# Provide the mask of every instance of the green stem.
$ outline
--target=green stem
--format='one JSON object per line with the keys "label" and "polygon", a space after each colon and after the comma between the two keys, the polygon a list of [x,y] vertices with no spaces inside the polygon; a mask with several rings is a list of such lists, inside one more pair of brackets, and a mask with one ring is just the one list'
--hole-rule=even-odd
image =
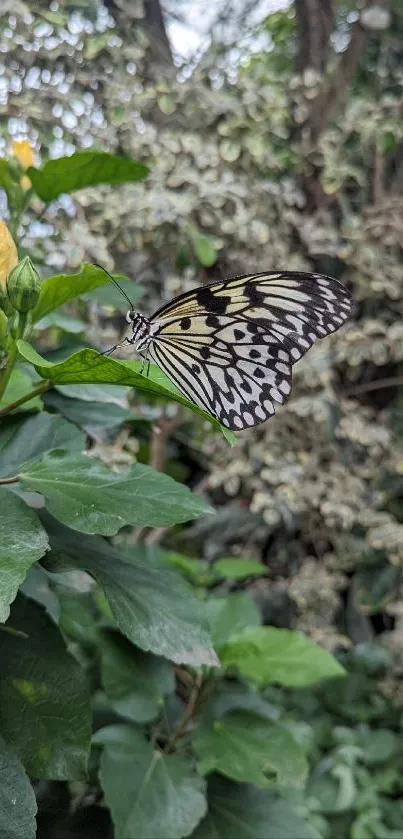
{"label": "green stem", "polygon": [[18,356],[18,351],[16,342],[14,341],[11,347],[10,351],[8,355],[6,364],[0,374],[0,402],[8,385],[8,384],[13,368]]}
{"label": "green stem", "polygon": [[0,410],[0,418],[6,415],[24,403],[29,401],[38,395],[49,390],[53,386],[53,382],[50,379],[42,381],[34,388],[30,391],[13,402],[9,404]]}
{"label": "green stem", "polygon": [[[7,387],[10,377],[19,354],[17,346],[17,340],[24,337],[24,336],[29,324],[29,312],[20,312],[18,315],[18,322],[16,334],[12,334],[14,339],[10,348],[5,366],[0,373],[0,401],[1,401]],[[11,410],[31,398],[33,396],[29,394],[1,411],[0,410],[0,415],[6,414]]]}

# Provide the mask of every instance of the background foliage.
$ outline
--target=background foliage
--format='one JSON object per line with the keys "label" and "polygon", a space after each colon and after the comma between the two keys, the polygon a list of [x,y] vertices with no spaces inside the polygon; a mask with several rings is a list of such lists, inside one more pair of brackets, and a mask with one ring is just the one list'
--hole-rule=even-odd
{"label": "background foliage", "polygon": [[[1,640],[2,836],[33,837],[36,806],[40,837],[213,837],[400,839],[403,833],[401,704],[402,616],[402,282],[401,278],[403,161],[401,106],[403,14],[399,3],[299,2],[251,22],[249,4],[226,4],[217,14],[209,48],[187,66],[174,54],[166,31],[181,8],[155,3],[14,3],[1,20],[2,208],[21,257],[29,254],[44,279],[30,329],[7,338],[20,354],[1,403],[0,462],[1,491]],[[195,413],[190,413],[157,370],[146,380],[130,356],[100,361],[95,350],[108,348],[122,336],[122,300],[94,262],[119,275],[135,305],[149,313],[172,295],[214,278],[265,268],[316,270],[341,278],[355,294],[356,312],[342,332],[316,347],[295,370],[293,396],[270,423],[238,436],[235,448]],[[92,712],[95,731],[86,774]]]}

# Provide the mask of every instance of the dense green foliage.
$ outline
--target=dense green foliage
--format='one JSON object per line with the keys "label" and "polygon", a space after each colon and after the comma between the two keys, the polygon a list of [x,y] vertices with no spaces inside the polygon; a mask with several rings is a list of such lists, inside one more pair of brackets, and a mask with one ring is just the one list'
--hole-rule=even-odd
{"label": "dense green foliage", "polygon": [[[137,17],[94,1],[86,7],[69,2],[18,7],[1,21],[1,45],[9,59],[4,70],[2,186],[5,216],[22,261],[6,286],[17,257],[5,228],[0,230],[0,635],[1,837],[29,839],[37,835],[46,839],[181,837],[236,839],[400,839],[403,833],[401,700],[402,418],[401,231],[402,227],[401,12],[398,2],[368,28],[347,2],[338,5],[326,39],[303,43],[294,7],[271,15],[250,35],[267,38],[260,53],[241,46],[237,57],[215,44],[189,77],[152,61],[153,43]],[[121,338],[124,301],[95,261],[115,272],[132,301],[150,312],[164,299],[213,277],[273,268],[319,270],[342,278],[358,301],[352,321],[335,337],[316,346],[296,369],[292,399],[270,423],[236,438],[185,400],[156,367],[142,374],[140,362],[98,354]],[[341,100],[346,54],[359,51]]]}

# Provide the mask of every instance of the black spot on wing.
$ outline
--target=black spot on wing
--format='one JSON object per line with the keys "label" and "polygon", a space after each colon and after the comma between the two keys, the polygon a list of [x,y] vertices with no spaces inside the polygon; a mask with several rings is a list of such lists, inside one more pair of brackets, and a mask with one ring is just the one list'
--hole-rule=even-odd
{"label": "black spot on wing", "polygon": [[205,308],[206,311],[219,314],[224,314],[227,307],[227,302],[225,298],[212,293],[209,287],[203,287],[197,290],[196,297],[197,303],[201,306]]}
{"label": "black spot on wing", "polygon": [[219,328],[220,327],[220,323],[219,318],[214,315],[209,314],[206,319],[206,325],[215,329]]}

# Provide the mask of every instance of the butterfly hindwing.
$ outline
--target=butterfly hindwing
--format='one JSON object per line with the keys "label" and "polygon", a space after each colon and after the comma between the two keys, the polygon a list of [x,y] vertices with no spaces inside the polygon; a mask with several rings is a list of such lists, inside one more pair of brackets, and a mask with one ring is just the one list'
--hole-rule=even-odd
{"label": "butterfly hindwing", "polygon": [[[192,330],[186,337],[181,333],[175,334],[175,326],[172,322],[167,329],[162,329],[149,348],[150,357],[154,360],[189,399],[214,416],[225,426],[238,430],[255,425],[268,419],[274,412],[274,401],[283,403],[291,391],[291,362],[289,353],[282,348],[274,338],[270,343],[263,343],[260,335],[247,332],[244,322],[221,315],[219,325],[212,330],[207,341],[205,330],[205,317],[192,317]],[[244,339],[234,339],[234,332],[240,333],[243,326]]]}
{"label": "butterfly hindwing", "polygon": [[149,354],[186,396],[227,426],[236,430],[262,423],[274,413],[274,403],[284,403],[291,390],[291,367],[317,340],[337,330],[348,317],[351,307],[351,298],[342,283],[322,275],[293,272],[271,272],[250,275],[217,282],[181,295],[157,311],[151,318],[152,336],[149,346]]}

